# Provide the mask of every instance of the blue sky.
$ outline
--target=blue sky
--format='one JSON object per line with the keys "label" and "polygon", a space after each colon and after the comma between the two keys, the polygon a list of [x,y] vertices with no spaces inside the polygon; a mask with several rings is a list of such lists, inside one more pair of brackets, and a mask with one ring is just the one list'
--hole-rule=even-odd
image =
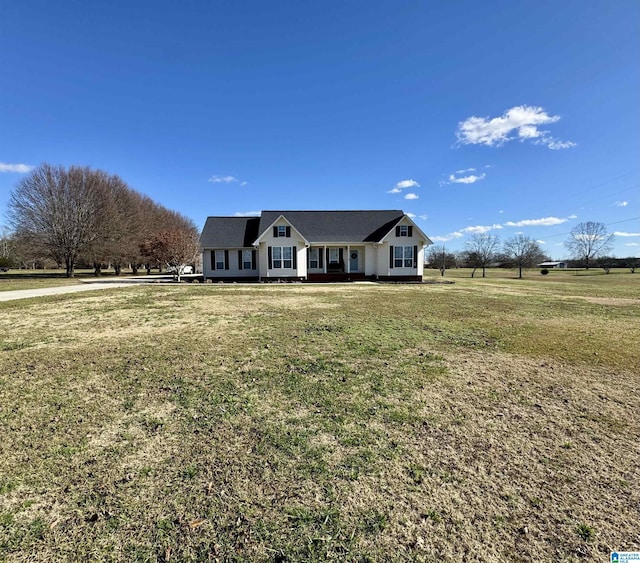
{"label": "blue sky", "polygon": [[263,209],[404,209],[436,243],[458,251],[474,232],[490,232],[505,240],[520,232],[538,240],[553,259],[567,257],[563,244],[571,228],[581,221],[598,221],[617,234],[614,252],[617,256],[640,256],[640,4],[637,0],[521,1],[421,1],[331,0],[135,2],[37,1],[4,2],[0,24],[0,219],[2,225],[9,193],[25,172],[40,163],[89,165],[119,175],[133,188],[203,224],[208,215],[248,214]]}

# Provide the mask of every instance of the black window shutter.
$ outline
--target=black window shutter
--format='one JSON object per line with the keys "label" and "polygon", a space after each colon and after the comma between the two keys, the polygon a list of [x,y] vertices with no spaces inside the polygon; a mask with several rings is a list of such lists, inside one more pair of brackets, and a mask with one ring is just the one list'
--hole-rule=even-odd
{"label": "black window shutter", "polygon": [[412,231],[413,227],[412,226],[408,226],[408,236],[411,237],[412,237]]}
{"label": "black window shutter", "polygon": [[344,265],[343,252],[343,248],[339,248],[339,263],[342,268]]}
{"label": "black window shutter", "polygon": [[392,268],[394,267],[394,246],[390,246],[390,263],[389,267]]}
{"label": "black window shutter", "polygon": [[290,226],[286,226],[286,237],[288,237],[288,239],[291,235],[291,228]]}
{"label": "black window shutter", "polygon": [[224,252],[224,259],[225,265],[224,269],[227,270],[229,270],[229,252],[230,251],[226,250]]}
{"label": "black window shutter", "polygon": [[[297,269],[297,248],[298,247],[294,246],[292,248],[292,264],[294,269]],[[286,228],[289,229],[289,227]]]}
{"label": "black window shutter", "polygon": [[326,248],[326,260],[327,264],[330,264],[329,253],[329,248]]}
{"label": "black window shutter", "polygon": [[212,270],[214,270],[216,269],[215,250],[212,250],[211,253],[211,260]]}
{"label": "black window shutter", "polygon": [[318,252],[318,256],[319,260],[318,267],[320,268],[324,268],[323,261],[323,253],[319,248]]}
{"label": "black window shutter", "polygon": [[279,227],[275,226],[273,228],[273,237],[276,238],[278,237],[278,228]]}
{"label": "black window shutter", "polygon": [[241,270],[243,269],[243,261],[242,250],[238,250],[238,269]]}
{"label": "black window shutter", "polygon": [[395,233],[396,237],[399,237],[400,235],[400,226],[396,226],[395,229]]}
{"label": "black window shutter", "polygon": [[256,268],[256,250],[252,250],[252,269],[255,270]]}
{"label": "black window shutter", "polygon": [[418,247],[414,245],[413,250],[413,267],[416,268],[417,268],[418,251]]}
{"label": "black window shutter", "polygon": [[268,268],[271,269],[273,268],[272,261],[272,247],[269,246],[268,249]]}

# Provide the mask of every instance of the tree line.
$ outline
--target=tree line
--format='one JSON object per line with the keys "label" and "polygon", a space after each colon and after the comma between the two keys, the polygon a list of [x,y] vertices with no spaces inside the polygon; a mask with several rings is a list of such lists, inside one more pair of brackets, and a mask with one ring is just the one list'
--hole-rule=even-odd
{"label": "tree line", "polygon": [[[442,276],[446,269],[460,267],[472,268],[472,278],[478,268],[482,269],[482,277],[486,276],[486,268],[494,265],[518,268],[519,278],[522,278],[522,270],[550,260],[538,242],[528,237],[520,234],[509,239],[502,244],[498,236],[487,233],[475,234],[466,242],[464,250],[457,253],[447,252],[444,246],[432,246],[427,249],[426,260],[431,267],[440,269]],[[635,258],[617,259],[606,255],[611,251],[614,235],[608,233],[605,224],[589,221],[575,225],[564,244],[573,260],[567,260],[569,267],[602,267],[608,272],[611,267],[627,267],[634,273],[639,261]]]}
{"label": "tree line", "polygon": [[440,269],[441,275],[444,275],[445,270],[454,267],[467,267],[472,268],[472,277],[474,277],[477,270],[482,269],[482,277],[486,277],[486,269],[493,265],[504,265],[510,267],[518,267],[519,277],[522,277],[522,269],[543,262],[548,258],[537,241],[523,235],[517,235],[501,244],[499,237],[487,233],[473,234],[466,243],[463,251],[456,253],[446,252],[445,246],[432,246],[427,249],[427,262],[433,267]]}
{"label": "tree line", "polygon": [[113,267],[117,276],[127,265],[135,274],[142,265],[148,269],[167,266],[178,269],[195,261],[199,252],[198,238],[199,232],[192,220],[155,202],[150,198],[130,188],[120,177],[101,170],[78,166],[62,167],[45,163],[33,170],[16,185],[10,196],[7,215],[12,232],[8,238],[14,261],[18,259],[23,262],[49,258],[65,269],[67,277],[72,277],[77,263],[92,265],[97,275],[107,266]]}

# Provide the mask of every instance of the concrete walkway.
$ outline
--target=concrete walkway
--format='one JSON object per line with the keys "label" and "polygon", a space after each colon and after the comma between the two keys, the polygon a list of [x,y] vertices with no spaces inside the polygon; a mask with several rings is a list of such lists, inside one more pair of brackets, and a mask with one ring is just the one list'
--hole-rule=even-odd
{"label": "concrete walkway", "polygon": [[115,288],[131,287],[137,285],[147,283],[156,283],[171,282],[172,276],[161,277],[155,276],[151,279],[143,277],[128,278],[119,280],[115,279],[107,281],[103,280],[90,280],[83,279],[80,284],[67,286],[41,288],[21,290],[0,291],[0,302],[22,299],[55,295]]}

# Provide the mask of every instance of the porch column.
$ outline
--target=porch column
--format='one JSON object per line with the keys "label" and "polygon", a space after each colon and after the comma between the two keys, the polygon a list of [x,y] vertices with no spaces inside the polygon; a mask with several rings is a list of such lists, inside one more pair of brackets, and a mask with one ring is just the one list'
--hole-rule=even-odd
{"label": "porch column", "polygon": [[347,245],[347,274],[350,274],[350,245]]}
{"label": "porch column", "polygon": [[327,263],[328,259],[326,251],[326,246],[325,244],[322,248],[323,256],[323,273],[326,274],[327,272]]}

